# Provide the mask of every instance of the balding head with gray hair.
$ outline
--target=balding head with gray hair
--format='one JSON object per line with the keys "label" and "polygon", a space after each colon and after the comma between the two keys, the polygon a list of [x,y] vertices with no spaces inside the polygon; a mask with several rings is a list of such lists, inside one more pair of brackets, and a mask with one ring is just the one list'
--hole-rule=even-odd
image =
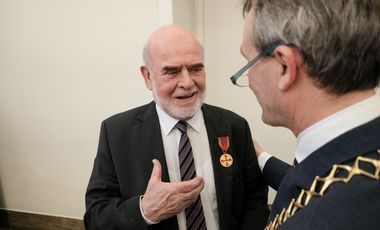
{"label": "balding head with gray hair", "polygon": [[161,34],[168,34],[169,38],[171,36],[177,36],[180,34],[185,34],[189,37],[193,37],[199,46],[202,51],[202,59],[204,50],[202,45],[195,37],[192,32],[183,27],[182,27],[175,25],[167,25],[161,27],[150,36],[148,40],[144,43],[143,52],[143,61],[145,66],[151,71],[152,67],[152,63],[153,61],[150,52],[150,48],[153,39],[154,41],[156,37],[161,36],[163,35]]}

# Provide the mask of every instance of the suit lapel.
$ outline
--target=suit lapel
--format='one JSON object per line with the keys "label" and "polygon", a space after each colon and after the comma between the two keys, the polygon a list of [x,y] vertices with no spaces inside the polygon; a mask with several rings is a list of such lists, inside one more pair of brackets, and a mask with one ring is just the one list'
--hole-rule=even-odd
{"label": "suit lapel", "polygon": [[[152,103],[148,104],[146,110],[139,115],[137,124],[133,127],[134,131],[132,133],[136,134],[135,138],[132,137],[134,140],[135,149],[139,154],[140,159],[135,162],[139,162],[142,170],[140,170],[142,174],[141,177],[145,182],[147,184],[151,175],[152,170],[153,166],[152,161],[154,159],[158,159],[162,166],[162,181],[166,182],[170,181],[168,173],[167,165],[165,157],[159,121],[154,102],[150,102]],[[167,219],[152,227],[152,229],[163,229],[164,226],[166,230],[167,229],[178,229],[178,224],[176,216]]]}
{"label": "suit lapel", "polygon": [[162,180],[168,183],[169,179],[168,173],[162,140],[162,137],[158,118],[154,101],[147,105],[147,109],[138,116],[138,120],[137,124],[133,127],[134,131],[133,133],[136,133],[136,137],[134,139],[135,148],[139,154],[142,169],[141,171],[145,173],[143,177],[148,181],[150,177],[153,165],[151,160],[155,159],[159,160],[162,166]]}
{"label": "suit lapel", "polygon": [[[213,167],[215,183],[217,201],[220,227],[220,229],[224,229],[230,224],[227,222],[230,218],[232,197],[233,168],[233,166],[226,168],[220,165],[220,158],[222,154],[223,154],[218,142],[218,137],[228,136],[231,138],[228,127],[223,121],[217,112],[215,112],[209,105],[205,104],[202,107],[203,114],[210,146],[210,149]],[[233,154],[230,150],[231,150],[231,145],[228,153]]]}

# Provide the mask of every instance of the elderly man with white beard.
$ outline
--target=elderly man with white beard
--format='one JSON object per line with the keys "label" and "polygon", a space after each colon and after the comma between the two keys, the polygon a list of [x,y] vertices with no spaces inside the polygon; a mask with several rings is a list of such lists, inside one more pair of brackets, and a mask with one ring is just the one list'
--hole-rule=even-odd
{"label": "elderly man with white beard", "polygon": [[84,219],[87,229],[216,229],[264,229],[268,215],[267,204],[267,187],[264,183],[255,154],[249,126],[246,120],[233,112],[204,103],[206,85],[203,58],[203,47],[190,31],[177,26],[169,25],[158,28],[150,37],[143,50],[144,65],[140,69],[147,89],[152,91],[154,101],[148,104],[110,117],[102,123],[98,150],[86,195],[86,213]]}

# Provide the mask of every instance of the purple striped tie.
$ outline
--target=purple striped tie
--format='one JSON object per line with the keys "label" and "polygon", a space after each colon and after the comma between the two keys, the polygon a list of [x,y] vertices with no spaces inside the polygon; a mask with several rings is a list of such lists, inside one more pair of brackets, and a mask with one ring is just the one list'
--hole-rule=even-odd
{"label": "purple striped tie", "polygon": [[[190,180],[196,177],[196,173],[195,168],[191,145],[187,133],[187,123],[184,121],[179,121],[175,127],[181,131],[181,136],[179,146],[179,159],[180,167],[181,181]],[[206,223],[201,201],[200,196],[198,196],[197,200],[192,204],[185,210],[187,230],[206,230]]]}

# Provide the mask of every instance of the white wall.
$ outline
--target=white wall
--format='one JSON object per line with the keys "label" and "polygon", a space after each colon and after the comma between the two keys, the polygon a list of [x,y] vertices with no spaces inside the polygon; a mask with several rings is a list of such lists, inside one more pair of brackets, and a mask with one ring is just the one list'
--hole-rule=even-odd
{"label": "white wall", "polygon": [[151,101],[151,94],[145,87],[139,73],[142,46],[150,33],[160,25],[174,22],[192,28],[204,42],[208,89],[207,102],[228,108],[241,114],[249,121],[255,138],[269,151],[282,153],[278,155],[288,161],[294,150],[294,138],[284,129],[268,127],[261,122],[260,109],[253,95],[249,90],[233,87],[229,81],[229,76],[245,63],[239,52],[243,20],[237,0],[196,0],[192,1],[152,0],[0,0],[0,208],[62,216],[82,218],[84,210],[84,194],[88,181],[96,151],[100,124],[102,120],[111,115]]}
{"label": "white wall", "polygon": [[152,96],[145,88],[139,72],[143,44],[149,35],[159,24],[159,2],[150,0],[80,0],[0,0],[0,185],[0,207],[5,207],[9,209],[81,218],[84,211],[84,195],[96,151],[100,124],[102,120],[111,115],[150,101]]}

